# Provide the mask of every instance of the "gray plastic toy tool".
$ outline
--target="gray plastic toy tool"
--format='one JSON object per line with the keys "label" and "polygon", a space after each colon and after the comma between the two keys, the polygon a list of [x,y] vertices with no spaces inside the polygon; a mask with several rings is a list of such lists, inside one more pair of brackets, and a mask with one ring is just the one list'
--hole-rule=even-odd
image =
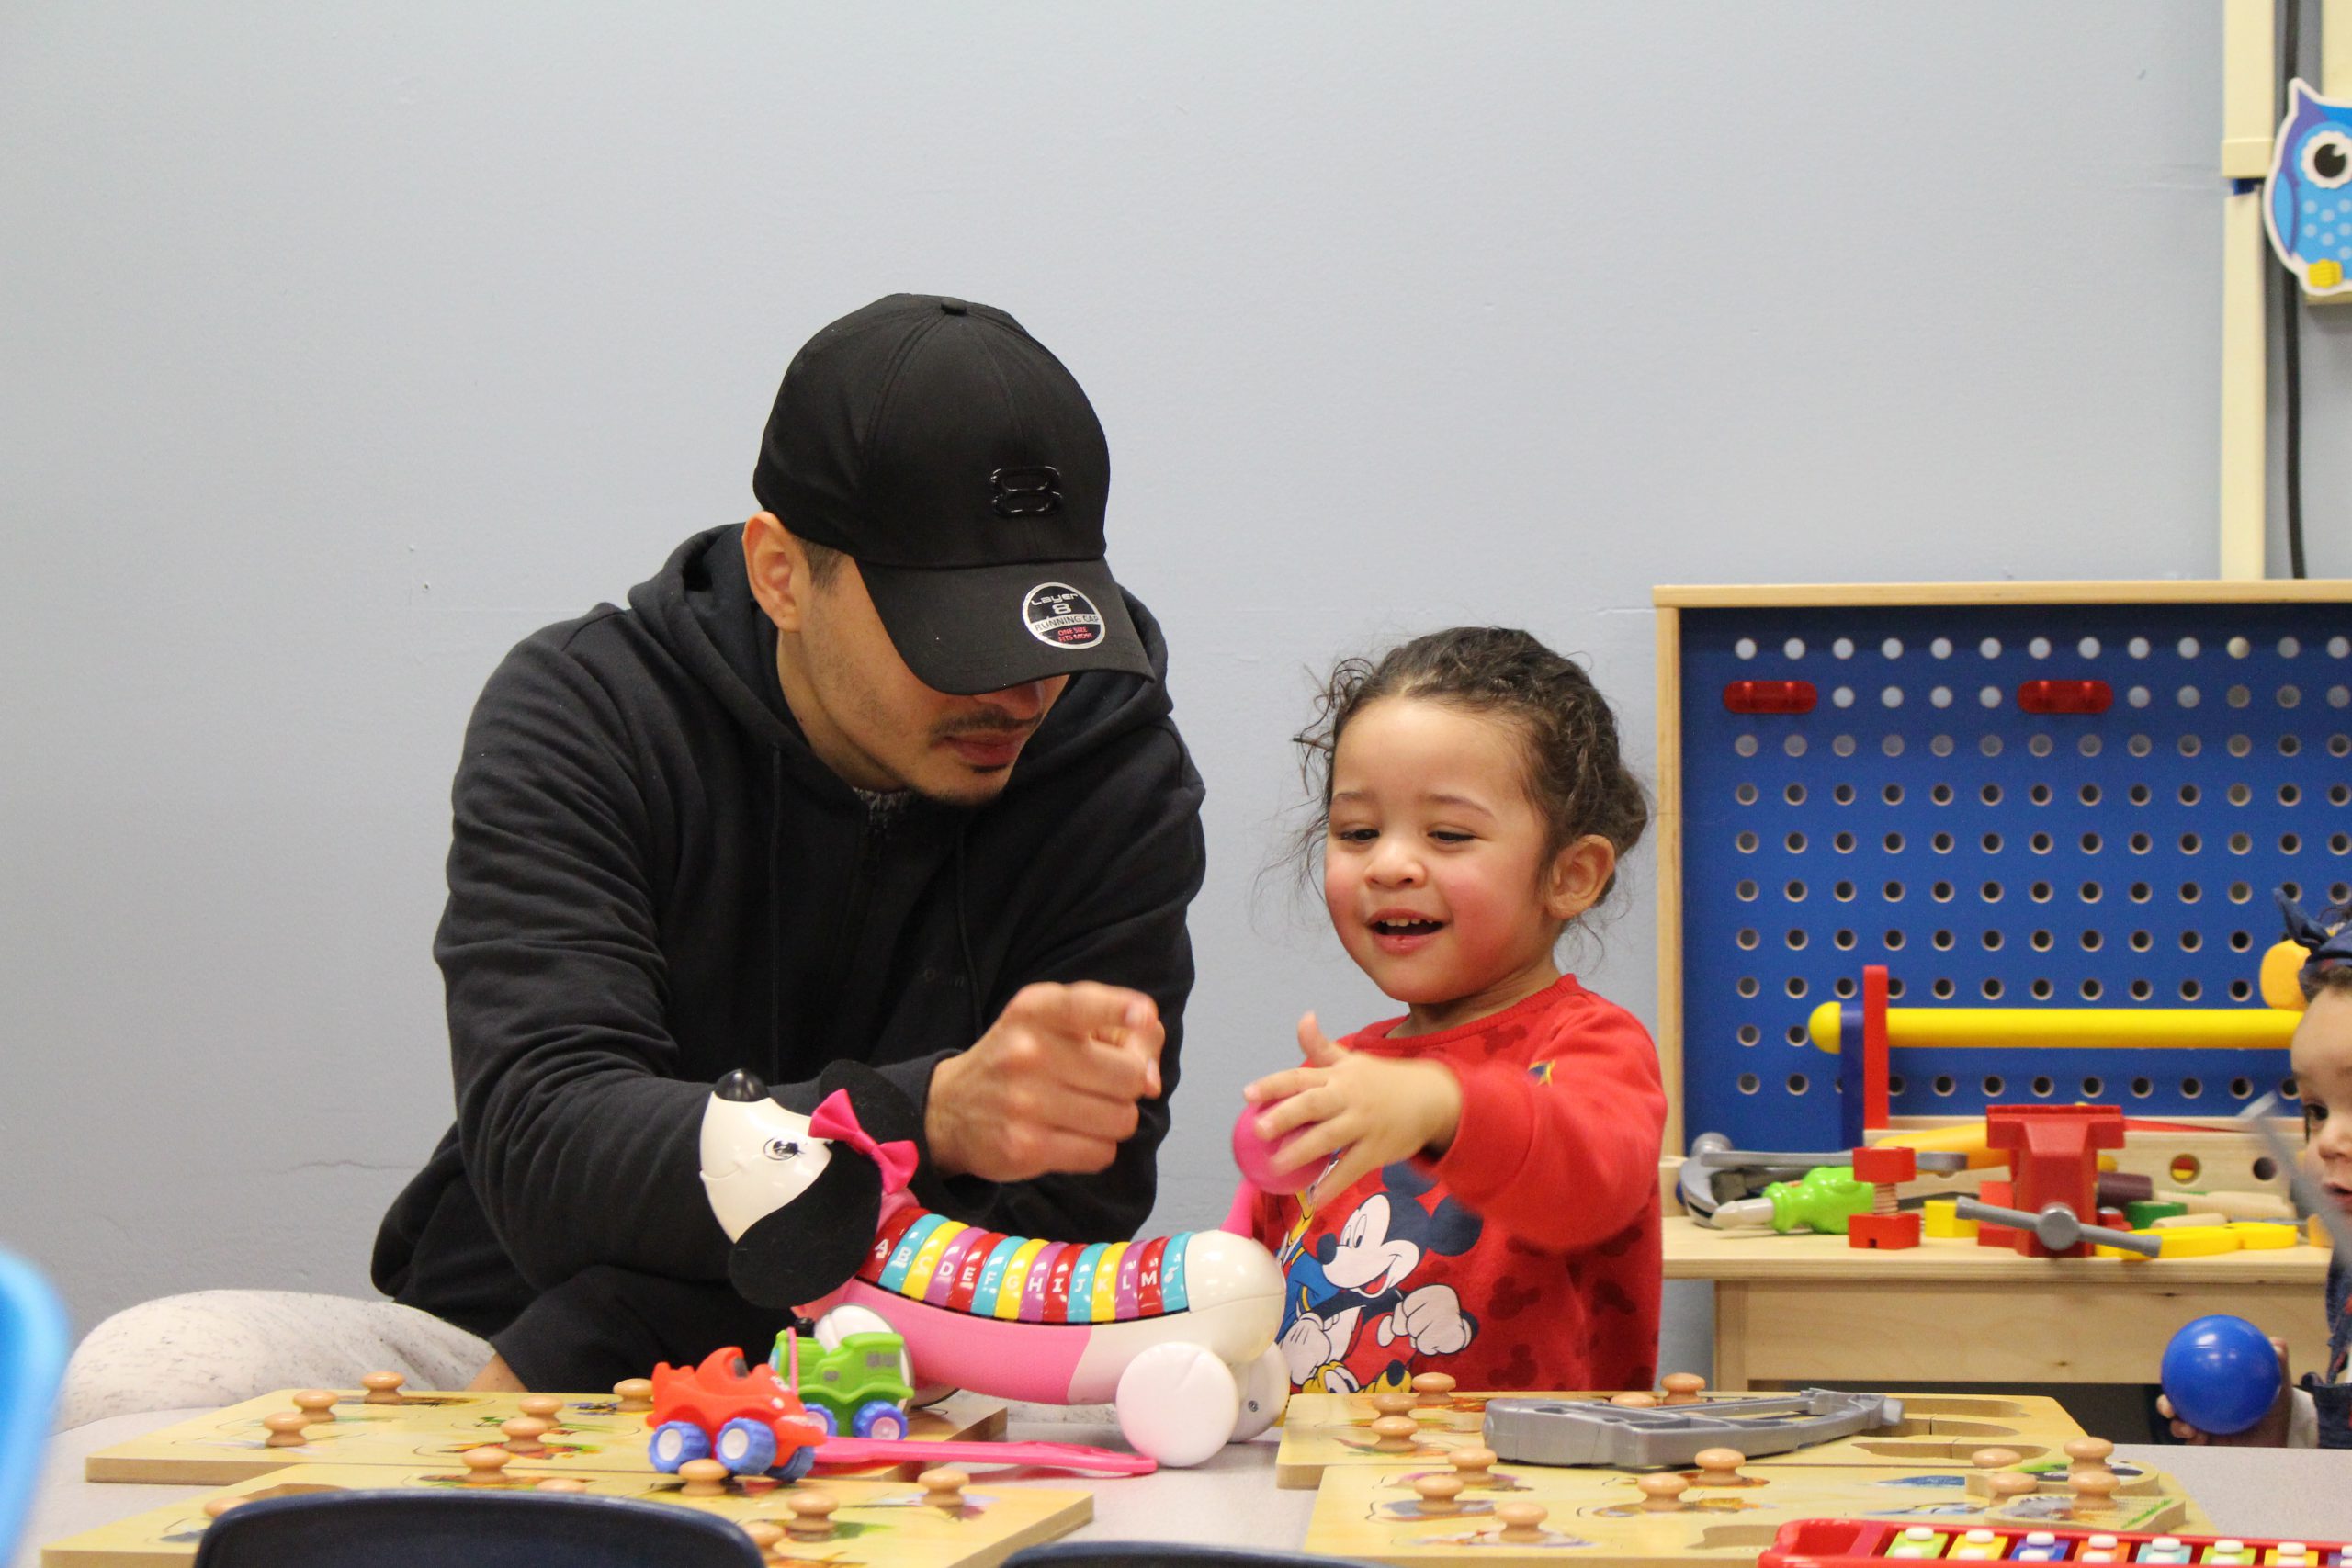
{"label": "gray plastic toy tool", "polygon": [[1784,1395],[1723,1398],[1686,1406],[1625,1407],[1600,1402],[1519,1397],[1489,1399],[1484,1419],[1484,1441],[1501,1460],[1544,1465],[1603,1465],[1628,1469],[1690,1464],[1706,1448],[1731,1447],[1750,1459],[1790,1450],[1901,1422],[1902,1401],[1882,1395],[1815,1389]]}

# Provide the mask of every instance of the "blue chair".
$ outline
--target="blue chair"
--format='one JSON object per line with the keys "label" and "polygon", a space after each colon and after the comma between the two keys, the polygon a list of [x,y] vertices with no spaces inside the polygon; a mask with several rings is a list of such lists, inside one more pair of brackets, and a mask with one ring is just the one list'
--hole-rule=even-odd
{"label": "blue chair", "polygon": [[262,1498],[226,1511],[207,1528],[196,1553],[195,1568],[419,1568],[420,1564],[464,1564],[469,1568],[763,1568],[761,1551],[738,1525],[689,1507],[627,1499],[532,1492],[353,1490]]}
{"label": "blue chair", "polygon": [[1056,1542],[1022,1550],[1007,1559],[1002,1568],[1364,1568],[1351,1560],[1277,1549],[1254,1549],[1147,1541]]}
{"label": "blue chair", "polygon": [[28,1501],[39,1472],[58,1384],[67,1355],[67,1325],[62,1305],[41,1275],[24,1261],[0,1252],[0,1562],[12,1557]]}

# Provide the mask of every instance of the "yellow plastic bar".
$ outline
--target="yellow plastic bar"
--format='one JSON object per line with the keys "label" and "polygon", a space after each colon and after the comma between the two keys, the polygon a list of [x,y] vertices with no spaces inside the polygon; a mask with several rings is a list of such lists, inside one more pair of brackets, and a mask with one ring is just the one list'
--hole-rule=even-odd
{"label": "yellow plastic bar", "polygon": [[[2301,1015],[2275,1009],[2064,1009],[1890,1008],[1887,1014],[1888,1046],[1894,1048],[2179,1049],[2285,1049]],[[1818,1006],[1808,1020],[1811,1040],[1822,1051],[1838,1054],[1843,1042],[1839,1003]]]}

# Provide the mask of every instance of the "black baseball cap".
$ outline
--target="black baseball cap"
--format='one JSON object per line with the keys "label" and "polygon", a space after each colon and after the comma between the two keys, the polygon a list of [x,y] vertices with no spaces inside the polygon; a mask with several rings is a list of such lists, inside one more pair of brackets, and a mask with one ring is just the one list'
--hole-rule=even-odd
{"label": "black baseball cap", "polygon": [[795,535],[854,557],[891,641],[917,677],[936,690],[966,695],[1091,669],[1156,675],[1104,560],[1103,524],[1109,480],[1108,446],[1090,401],[1066,367],[1004,310],[948,297],[897,293],[876,301],[821,329],[790,362],[764,433],[752,482],[757,500]]}

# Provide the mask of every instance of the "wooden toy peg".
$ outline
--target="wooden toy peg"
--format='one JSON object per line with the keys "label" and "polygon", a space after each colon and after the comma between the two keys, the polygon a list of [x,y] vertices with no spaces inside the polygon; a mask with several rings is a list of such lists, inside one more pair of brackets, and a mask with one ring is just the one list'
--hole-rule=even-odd
{"label": "wooden toy peg", "polygon": [[1640,1391],[1633,1391],[1611,1394],[1608,1402],[1612,1405],[1633,1408],[1650,1408],[1657,1406],[1660,1402],[1658,1395]]}
{"label": "wooden toy peg", "polygon": [[1678,1510],[1683,1506],[1679,1498],[1691,1483],[1687,1478],[1671,1471],[1642,1474],[1635,1481],[1636,1487],[1643,1495],[1642,1507],[1647,1511],[1662,1511]]}
{"label": "wooden toy peg", "polygon": [[2068,1440],[2062,1447],[2070,1461],[2070,1472],[2088,1468],[2107,1468],[2114,1449],[2112,1441],[2094,1437],[2085,1437]]}
{"label": "wooden toy peg", "polygon": [[1409,1450],[1419,1431],[1419,1424],[1410,1416],[1399,1415],[1385,1415],[1371,1423],[1370,1430],[1376,1436],[1376,1450],[1385,1452],[1402,1452]]}
{"label": "wooden toy peg", "polygon": [[925,1491],[924,1503],[945,1511],[958,1511],[965,1505],[961,1490],[969,1481],[968,1473],[951,1468],[937,1468],[922,1472],[916,1479]]}
{"label": "wooden toy peg", "polygon": [[521,1414],[540,1419],[549,1424],[549,1430],[561,1424],[560,1418],[564,1402],[560,1396],[543,1394],[532,1394],[522,1397],[516,1404]]}
{"label": "wooden toy peg", "polygon": [[541,1439],[548,1427],[548,1423],[534,1416],[519,1416],[501,1424],[503,1444],[510,1453],[523,1457],[537,1457],[545,1455],[548,1451]]}
{"label": "wooden toy peg", "polygon": [[327,1423],[337,1419],[333,1410],[338,1396],[330,1391],[312,1389],[299,1392],[293,1395],[293,1403],[311,1423]]}
{"label": "wooden toy peg", "polygon": [[1679,1372],[1667,1375],[1662,1381],[1665,1396],[1663,1403],[1668,1405],[1699,1403],[1706,1385],[1703,1378],[1695,1373]]}
{"label": "wooden toy peg", "polygon": [[1411,1484],[1420,1499],[1420,1512],[1425,1516],[1440,1517],[1452,1515],[1459,1510],[1458,1497],[1465,1483],[1458,1474],[1429,1472],[1415,1477]]}
{"label": "wooden toy peg", "polygon": [[2011,1499],[2030,1495],[2039,1490],[2039,1479],[2033,1475],[2020,1471],[2000,1471],[1987,1476],[1984,1484],[1997,1504],[2005,1504]]}
{"label": "wooden toy peg", "polygon": [[763,1560],[774,1561],[776,1547],[786,1535],[786,1529],[770,1518],[752,1518],[742,1522],[740,1527],[759,1551]]}
{"label": "wooden toy peg", "polygon": [[1419,1407],[1443,1407],[1449,1404],[1457,1382],[1452,1375],[1437,1372],[1424,1372],[1412,1377],[1411,1385],[1416,1396],[1416,1405]]}
{"label": "wooden toy peg", "polygon": [[1730,1448],[1710,1448],[1700,1451],[1693,1457],[1700,1472],[1691,1483],[1702,1486],[1731,1486],[1744,1484],[1744,1478],[1739,1474],[1738,1466],[1745,1462],[1746,1456]]}
{"label": "wooden toy peg", "polygon": [[2068,1478],[2075,1494],[2076,1513],[2095,1513],[2111,1508],[2113,1496],[2121,1484],[2120,1478],[2110,1470],[2102,1467],[2076,1469]]}
{"label": "wooden toy peg", "polygon": [[1970,1456],[1970,1463],[1978,1469],[1996,1471],[2007,1469],[2020,1463],[2022,1456],[2015,1450],[1994,1446],[1975,1450]]}
{"label": "wooden toy peg", "polygon": [[1371,1396],[1369,1402],[1377,1416],[1393,1416],[1408,1414],[1418,1406],[1419,1402],[1415,1395],[1399,1391],[1387,1391]]}
{"label": "wooden toy peg", "polygon": [[682,1478],[682,1495],[705,1497],[724,1495],[729,1473],[725,1464],[716,1460],[702,1458],[683,1462],[676,1472]]}
{"label": "wooden toy peg", "polygon": [[1542,1526],[1549,1511],[1541,1505],[1524,1502],[1513,1502],[1501,1505],[1496,1510],[1498,1518],[1501,1521],[1500,1540],[1521,1543],[1539,1541],[1544,1537]]}
{"label": "wooden toy peg", "polygon": [[503,1469],[514,1458],[504,1448],[492,1445],[469,1449],[459,1457],[469,1471],[464,1482],[468,1484],[487,1485],[503,1483]]}
{"label": "wooden toy peg", "polygon": [[534,1489],[542,1492],[579,1494],[587,1492],[588,1482],[578,1477],[548,1477],[537,1482]]}
{"label": "wooden toy peg", "polygon": [[266,1447],[281,1448],[305,1445],[307,1439],[303,1428],[309,1418],[301,1411],[286,1411],[272,1414],[265,1417],[262,1423],[269,1434],[266,1440]]}
{"label": "wooden toy peg", "polygon": [[796,1540],[823,1540],[833,1534],[832,1517],[839,1505],[833,1495],[819,1490],[797,1489],[786,1495],[786,1503],[791,1516],[787,1529]]}
{"label": "wooden toy peg", "polygon": [[652,1408],[652,1386],[650,1379],[626,1379],[615,1384],[613,1391],[618,1401],[617,1409],[622,1412],[645,1412]]}
{"label": "wooden toy peg", "polygon": [[1494,1480],[1490,1471],[1498,1457],[1494,1450],[1484,1447],[1470,1447],[1453,1450],[1449,1456],[1449,1461],[1467,1486],[1490,1486]]}
{"label": "wooden toy peg", "polygon": [[251,1500],[248,1496],[242,1495],[233,1495],[216,1497],[209,1500],[202,1505],[202,1511],[208,1517],[217,1518],[230,1510]]}
{"label": "wooden toy peg", "polygon": [[364,1404],[403,1404],[400,1391],[405,1381],[401,1374],[387,1371],[366,1373],[359,1382],[366,1391]]}

